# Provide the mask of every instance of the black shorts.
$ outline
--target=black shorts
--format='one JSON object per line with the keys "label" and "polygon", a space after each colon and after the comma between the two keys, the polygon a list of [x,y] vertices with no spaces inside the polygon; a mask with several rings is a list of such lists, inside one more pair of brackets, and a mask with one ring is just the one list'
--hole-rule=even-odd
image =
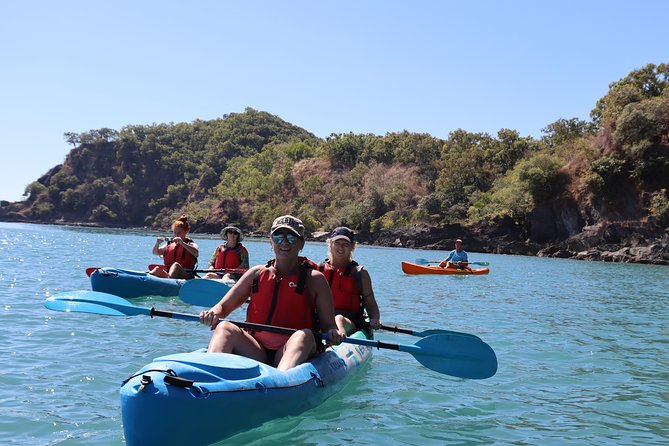
{"label": "black shorts", "polygon": [[[278,350],[269,349],[262,347],[265,351],[266,355],[266,360],[265,362],[267,365],[274,366],[274,363]],[[320,333],[314,333],[316,344],[317,349],[317,353],[319,354],[324,352],[327,346],[323,343],[321,338]]]}
{"label": "black shorts", "polygon": [[274,361],[278,350],[266,349],[265,348],[266,356],[267,356],[266,363],[267,364],[271,366],[274,366]]}

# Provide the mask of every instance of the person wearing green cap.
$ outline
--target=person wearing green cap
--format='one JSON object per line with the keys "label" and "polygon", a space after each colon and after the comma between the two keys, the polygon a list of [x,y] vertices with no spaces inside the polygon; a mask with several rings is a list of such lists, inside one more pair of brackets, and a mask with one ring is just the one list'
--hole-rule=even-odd
{"label": "person wearing green cap", "polygon": [[[332,294],[324,275],[310,265],[306,258],[299,255],[305,244],[305,228],[301,220],[290,215],[285,215],[275,219],[270,230],[270,245],[276,257],[266,264],[252,267],[238,280],[219,302],[210,309],[200,313],[200,322],[215,329],[207,350],[211,353],[219,352],[239,354],[265,363],[285,371],[304,362],[324,349],[318,333],[327,333],[330,344],[339,344],[345,335],[336,328]],[[243,330],[232,322],[221,320],[245,303],[250,295],[246,313],[246,322],[290,328],[295,330],[291,335],[258,330]]]}

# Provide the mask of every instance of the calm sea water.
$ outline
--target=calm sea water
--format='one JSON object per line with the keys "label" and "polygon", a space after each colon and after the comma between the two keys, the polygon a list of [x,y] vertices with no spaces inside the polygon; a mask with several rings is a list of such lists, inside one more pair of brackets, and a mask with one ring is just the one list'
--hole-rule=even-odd
{"label": "calm sea water", "polygon": [[[477,334],[493,347],[499,359],[499,372],[491,379],[471,382],[442,375],[422,367],[409,354],[386,350],[376,351],[370,365],[341,393],[301,416],[277,420],[229,439],[223,444],[254,445],[278,444],[313,445],[669,445],[669,267],[615,264],[470,253],[471,260],[490,261],[491,275],[474,277],[410,276],[402,274],[399,261],[418,258],[439,259],[446,252],[359,247],[354,257],[370,271],[384,322],[419,329],[444,328]],[[196,323],[159,318],[106,316],[52,312],[42,306],[47,295],[66,291],[91,289],[84,271],[89,266],[113,266],[139,270],[158,260],[150,253],[155,234],[65,227],[0,223],[0,366],[0,445],[123,445],[119,392],[120,382],[155,357],[206,346],[211,331]],[[252,263],[263,263],[272,255],[267,241],[246,240]],[[152,303],[158,308],[195,313],[200,310],[166,298]],[[206,260],[218,242],[217,238],[195,235]],[[325,257],[325,244],[309,243],[303,253],[316,260]],[[418,339],[379,331],[377,339],[412,344]]]}

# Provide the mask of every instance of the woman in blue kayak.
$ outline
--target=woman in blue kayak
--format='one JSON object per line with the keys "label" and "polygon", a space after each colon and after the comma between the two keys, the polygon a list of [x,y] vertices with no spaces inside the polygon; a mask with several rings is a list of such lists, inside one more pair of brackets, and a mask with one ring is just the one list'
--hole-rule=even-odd
{"label": "woman in blue kayak", "polygon": [[328,256],[326,260],[319,265],[319,269],[325,276],[330,286],[333,296],[335,312],[335,319],[338,330],[349,335],[357,330],[360,321],[364,321],[366,312],[370,320],[369,326],[374,329],[380,329],[380,313],[378,305],[375,299],[370,276],[367,270],[353,260],[353,252],[355,248],[355,239],[353,231],[349,228],[341,226],[334,229],[327,240]]}
{"label": "woman in blue kayak", "polygon": [[[182,215],[172,223],[173,238],[169,239],[162,237],[158,237],[152,249],[153,254],[163,257],[164,267],[156,266],[148,273],[158,277],[168,278],[187,279],[193,278],[193,270],[196,266],[199,253],[199,247],[193,240],[187,237],[189,230],[188,215]],[[168,242],[162,249],[160,245],[164,242]]]}
{"label": "woman in blue kayak", "polygon": [[468,257],[467,253],[463,250],[462,245],[463,243],[461,239],[455,239],[455,249],[450,252],[446,259],[443,260],[439,265],[440,267],[445,268],[465,269],[469,271],[472,271],[471,267],[468,266]]}
{"label": "woman in blue kayak", "polygon": [[[299,255],[304,245],[304,226],[300,220],[290,215],[285,215],[274,220],[270,232],[270,244],[276,257],[264,266],[260,265],[248,270],[217,304],[209,310],[200,312],[200,322],[216,328],[208,346],[208,352],[222,352],[238,354],[272,365],[281,370],[287,370],[309,359],[321,351],[322,344],[318,342],[316,332],[326,332],[331,344],[339,344],[345,333],[338,331],[335,322],[332,296],[326,280],[322,273],[312,268],[307,260]],[[244,330],[230,322],[220,320],[242,305],[250,295],[246,321],[256,323],[296,329],[292,335],[278,334],[272,332]]]}
{"label": "woman in blue kayak", "polygon": [[[209,265],[210,269],[249,269],[249,255],[247,249],[241,242],[243,235],[240,229],[235,226],[230,225],[225,227],[221,232],[221,237],[226,241],[217,246],[210,260]],[[242,274],[232,273],[223,271],[221,272],[209,272],[202,278],[211,279],[215,279],[238,280]]]}

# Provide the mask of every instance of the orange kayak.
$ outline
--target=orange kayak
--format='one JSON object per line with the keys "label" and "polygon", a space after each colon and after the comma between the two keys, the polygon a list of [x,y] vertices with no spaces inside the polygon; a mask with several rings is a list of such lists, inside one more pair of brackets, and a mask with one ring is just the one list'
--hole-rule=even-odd
{"label": "orange kayak", "polygon": [[465,269],[446,268],[442,268],[438,266],[420,265],[404,261],[401,262],[402,270],[405,274],[439,274],[462,275],[484,275],[489,273],[489,268],[472,269],[474,271],[469,271]]}

